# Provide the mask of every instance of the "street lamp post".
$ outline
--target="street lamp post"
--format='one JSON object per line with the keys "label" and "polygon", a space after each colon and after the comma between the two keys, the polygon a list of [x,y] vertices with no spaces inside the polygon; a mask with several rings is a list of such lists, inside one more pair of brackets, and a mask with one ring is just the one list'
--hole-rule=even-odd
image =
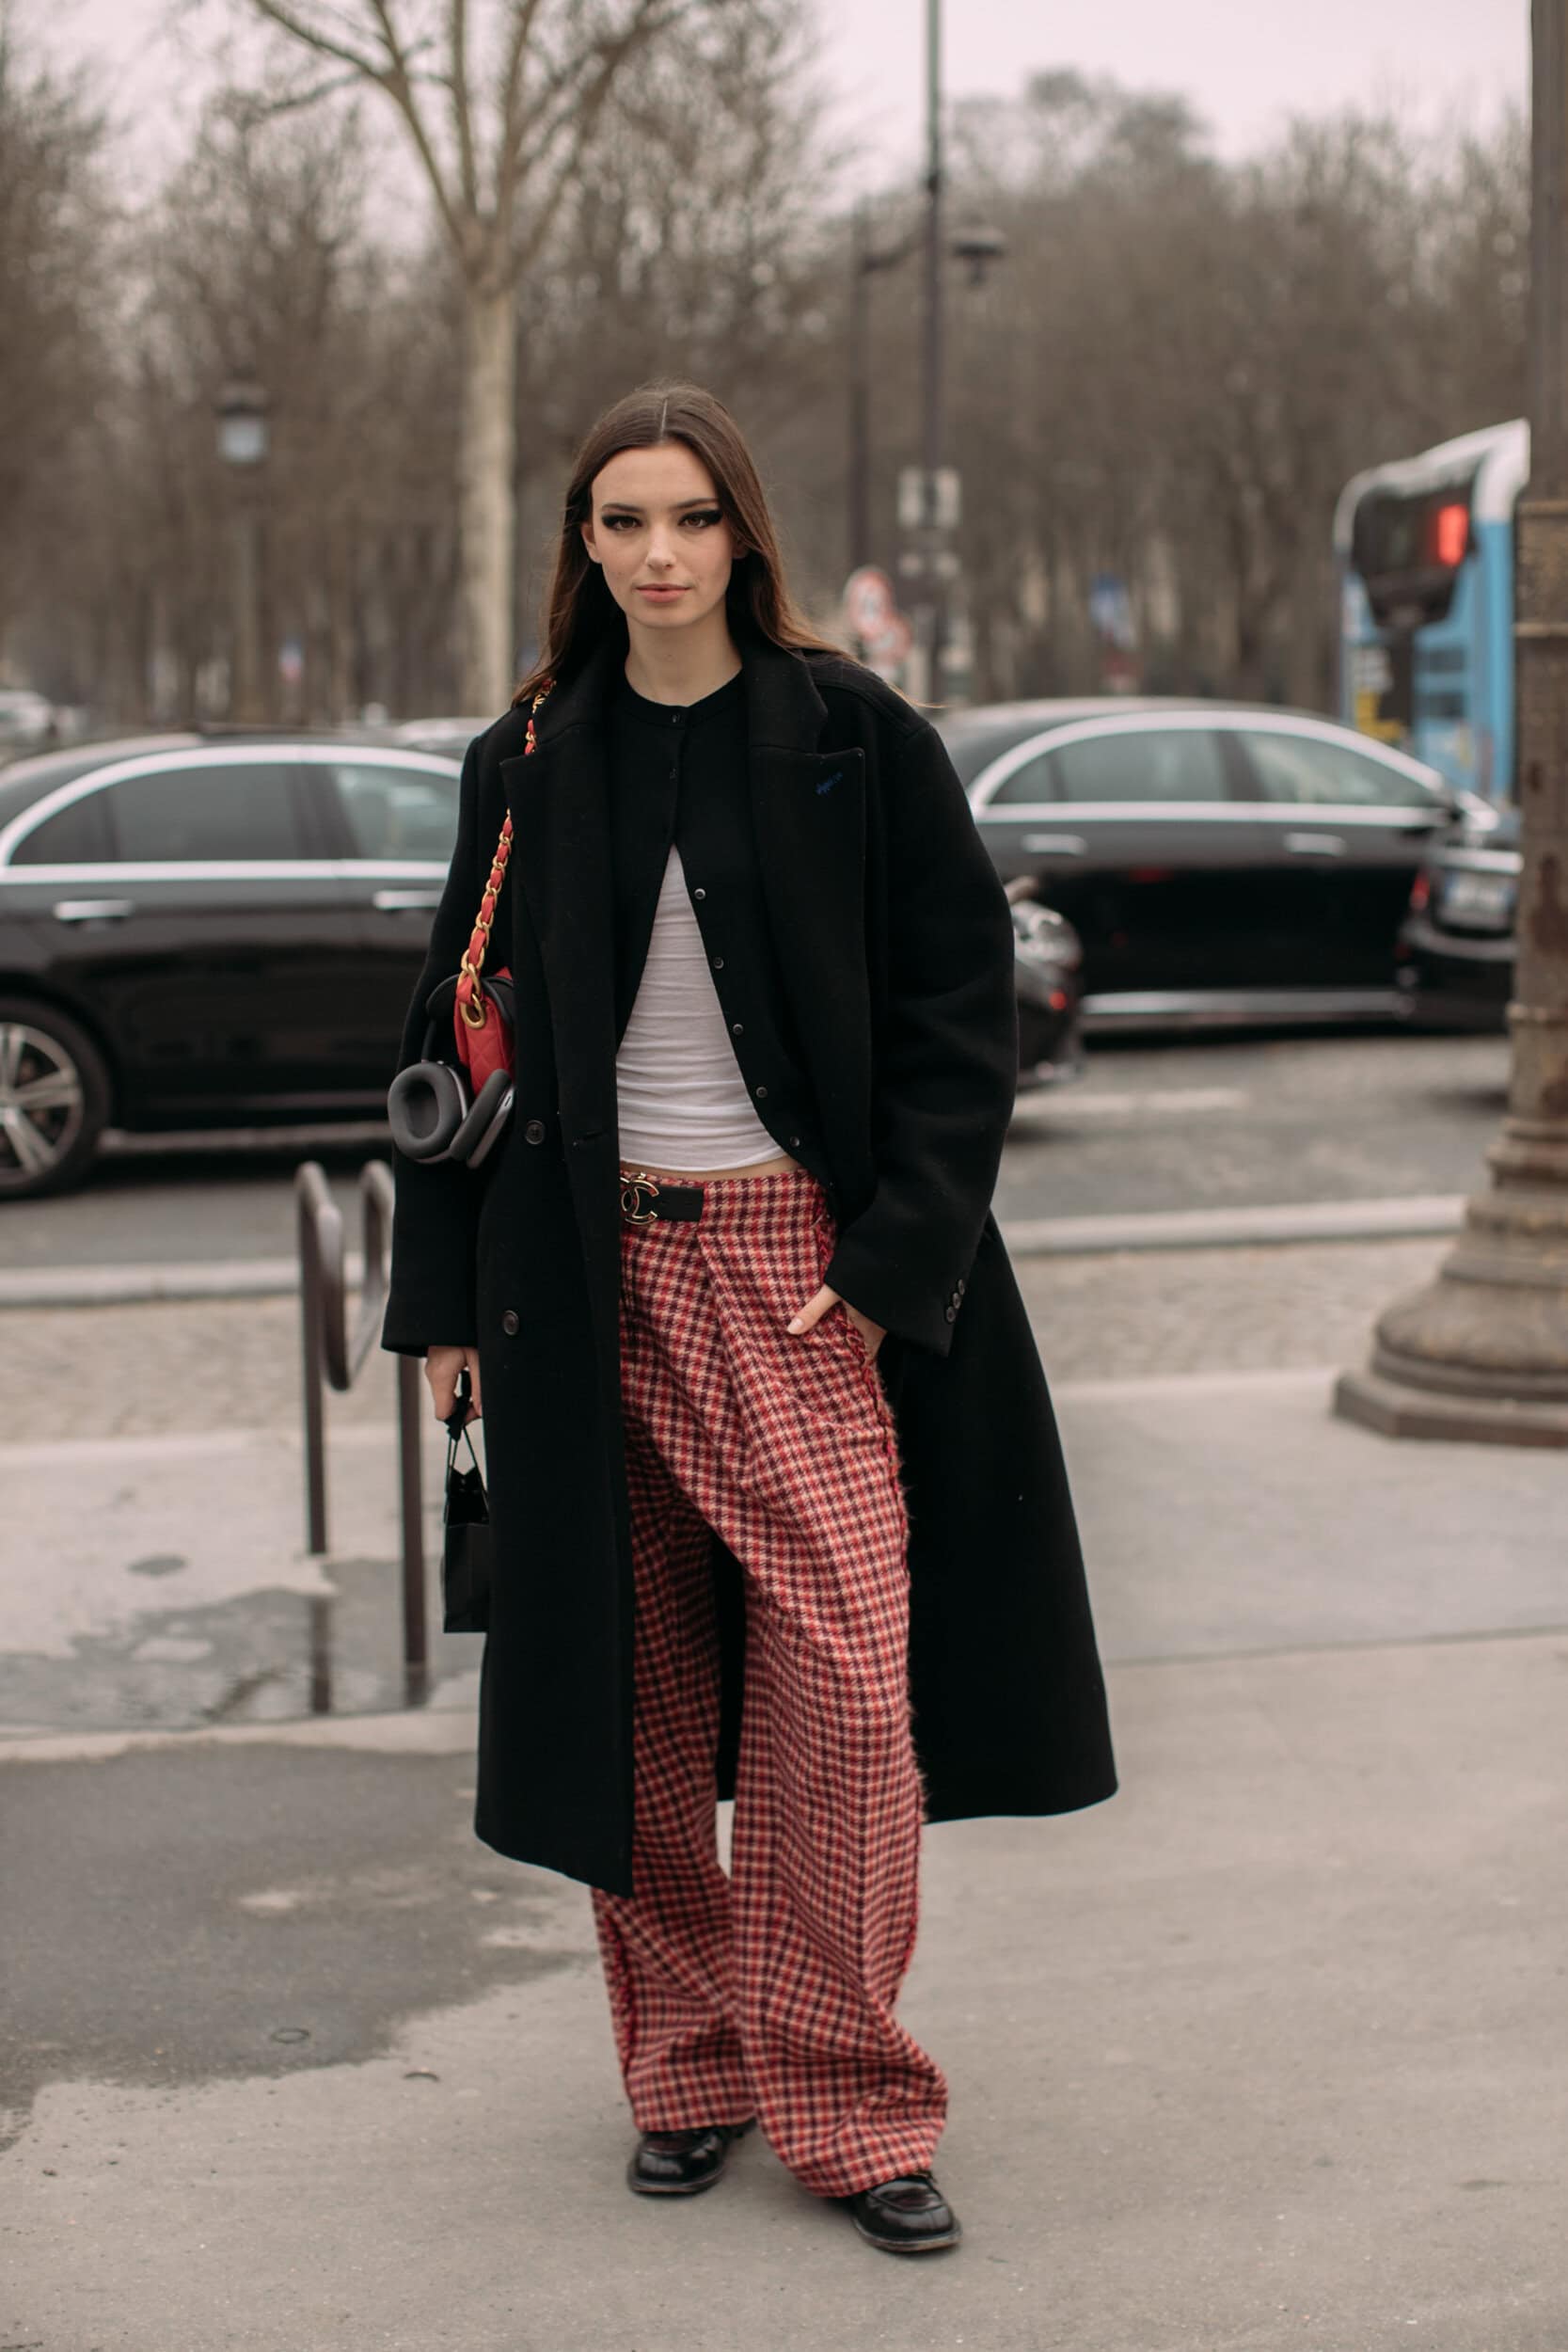
{"label": "street lamp post", "polygon": [[[848,385],[847,526],[848,566],[851,573],[874,563],[871,443],[872,379],[870,279],[877,272],[898,265],[925,240],[925,228],[880,249],[873,244],[870,204],[863,198],[857,205],[851,222],[848,324]],[[988,265],[1006,254],[1006,238],[994,229],[977,226],[956,231],[947,245],[948,257],[968,263],[970,285],[982,285]],[[927,514],[922,491],[922,522]]]}
{"label": "street lamp post", "polygon": [[1464,1232],[1432,1285],[1392,1304],[1378,1322],[1370,1370],[1341,1376],[1335,1394],[1338,1412],[1391,1435],[1568,1446],[1568,0],[1533,0],[1529,352],[1530,482],[1518,509],[1517,660],[1522,858],[1514,996],[1507,1010],[1513,1044],[1508,1115],[1487,1155],[1493,1187],[1467,1201]]}
{"label": "street lamp post", "polygon": [[851,230],[848,339],[849,382],[847,519],[848,568],[851,573],[870,564],[873,559],[871,454],[871,347],[870,280],[875,272],[897,264],[911,249],[911,239],[879,250],[873,246],[869,200],[863,199],[856,205]]}
{"label": "street lamp post", "polygon": [[941,103],[941,0],[927,0],[927,204],[925,229],[922,396],[923,530],[926,603],[927,699],[933,704],[942,701],[946,634],[946,595],[940,563],[939,475],[942,454],[944,337],[942,256],[944,183]]}
{"label": "street lamp post", "polygon": [[250,373],[245,371],[226,385],[216,405],[217,448],[234,486],[232,512],[234,590],[232,674],[229,715],[242,724],[258,724],[265,718],[261,616],[260,476],[269,447],[268,405],[265,392]]}

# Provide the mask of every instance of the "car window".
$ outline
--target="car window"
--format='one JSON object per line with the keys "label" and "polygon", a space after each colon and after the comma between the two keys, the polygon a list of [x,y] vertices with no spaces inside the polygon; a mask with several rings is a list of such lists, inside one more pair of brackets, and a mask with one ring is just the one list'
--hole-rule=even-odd
{"label": "car window", "polygon": [[41,822],[18,842],[12,853],[13,866],[39,866],[96,865],[107,862],[112,854],[102,792],[91,792],[73,802]]}
{"label": "car window", "polygon": [[1437,797],[1417,780],[1383,761],[1331,739],[1272,730],[1240,730],[1240,740],[1250,761],[1264,801],[1287,804],[1391,805],[1433,809]]}
{"label": "car window", "polygon": [[1026,761],[1007,777],[990,797],[988,806],[1043,803],[1053,799],[1053,787],[1049,756],[1042,753]]}
{"label": "car window", "polygon": [[212,861],[291,861],[304,854],[288,766],[259,761],[184,767],[130,776],[104,787],[116,857],[125,863],[185,863]]}
{"label": "car window", "polygon": [[1085,737],[1058,746],[1051,755],[1059,799],[1070,802],[1223,802],[1228,798],[1218,738],[1209,729],[1135,728]]}
{"label": "car window", "polygon": [[345,760],[330,763],[329,770],[356,858],[388,861],[410,860],[447,864],[451,855],[457,831],[458,771],[447,772]]}

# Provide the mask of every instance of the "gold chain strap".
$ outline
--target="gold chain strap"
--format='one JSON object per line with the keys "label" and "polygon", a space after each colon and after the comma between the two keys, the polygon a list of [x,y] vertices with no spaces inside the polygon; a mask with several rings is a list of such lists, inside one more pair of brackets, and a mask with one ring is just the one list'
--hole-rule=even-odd
{"label": "gold chain strap", "polygon": [[[483,1030],[488,1018],[488,1007],[481,980],[499,898],[505,877],[513,841],[512,817],[509,811],[504,820],[470,940],[461,961],[455,1004],[462,1019],[470,1030]],[[554,685],[553,677],[546,680],[533,698],[527,725],[524,756],[536,751],[534,718]]]}

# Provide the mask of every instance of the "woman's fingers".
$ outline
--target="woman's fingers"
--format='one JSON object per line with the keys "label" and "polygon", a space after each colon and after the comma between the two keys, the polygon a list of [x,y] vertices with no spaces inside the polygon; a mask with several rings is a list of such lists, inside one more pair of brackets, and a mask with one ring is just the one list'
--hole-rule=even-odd
{"label": "woman's fingers", "polygon": [[443,1422],[449,1420],[455,1407],[458,1378],[466,1364],[469,1372],[472,1402],[466,1419],[479,1418],[480,1379],[477,1351],[457,1346],[436,1346],[426,1351],[425,1375],[431,1388],[435,1418]]}
{"label": "woman's fingers", "polygon": [[789,1322],[786,1327],[790,1333],[802,1333],[812,1328],[830,1309],[838,1302],[839,1295],[831,1287],[823,1286],[796,1314]]}

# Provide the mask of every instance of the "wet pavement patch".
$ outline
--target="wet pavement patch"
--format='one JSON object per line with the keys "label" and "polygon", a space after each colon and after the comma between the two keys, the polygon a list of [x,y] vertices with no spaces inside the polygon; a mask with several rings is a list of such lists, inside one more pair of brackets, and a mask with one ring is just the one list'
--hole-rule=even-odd
{"label": "wet pavement patch", "polygon": [[0,2047],[0,2147],[21,2135],[33,2096],[50,2080],[81,2078],[159,2088],[356,2062],[387,2054],[404,2019],[565,1968],[596,1965],[587,1892],[573,1882],[518,1866],[482,1844],[472,1833],[472,1758],[261,1743],[138,1748],[111,1758],[0,1764],[0,1867],[7,1894],[0,1924],[0,1981],[6,1982],[7,2031]]}
{"label": "wet pavement patch", "polygon": [[[156,1606],[135,1610],[105,1630],[75,1634],[69,1657],[16,1651],[0,1654],[0,1726],[81,1730],[161,1727],[190,1728],[224,1723],[278,1721],[313,1714],[374,1712],[404,1706],[406,1694],[402,1654],[401,1568],[391,1561],[350,1558],[323,1563],[331,1589],[325,1595],[267,1586],[207,1604],[179,1603],[176,1586],[163,1588]],[[481,1645],[474,1636],[443,1636],[438,1630],[438,1597],[429,1600],[431,1693],[477,1671]],[[131,1574],[168,1576],[184,1564],[170,1554],[131,1564]]]}

